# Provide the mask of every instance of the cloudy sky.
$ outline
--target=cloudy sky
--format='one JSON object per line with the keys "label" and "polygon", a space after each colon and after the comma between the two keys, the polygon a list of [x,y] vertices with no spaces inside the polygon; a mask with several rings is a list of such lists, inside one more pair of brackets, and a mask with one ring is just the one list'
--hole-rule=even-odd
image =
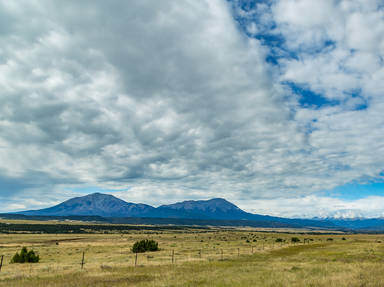
{"label": "cloudy sky", "polygon": [[113,194],[128,201],[158,205],[188,199],[226,198],[247,211],[282,216],[384,216],[384,7],[381,0],[274,0],[268,1],[230,0],[34,1],[0,1],[0,212],[47,207],[73,197],[97,191]]}

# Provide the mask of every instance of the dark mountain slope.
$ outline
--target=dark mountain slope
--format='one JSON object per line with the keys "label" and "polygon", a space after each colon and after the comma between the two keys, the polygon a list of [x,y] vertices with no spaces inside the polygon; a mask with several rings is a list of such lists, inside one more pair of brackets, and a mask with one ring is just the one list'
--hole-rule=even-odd
{"label": "dark mountain slope", "polygon": [[45,215],[58,216],[81,215],[93,216],[116,217],[139,217],[149,213],[156,209],[150,205],[129,203],[110,195],[98,193],[94,193],[81,197],[72,198],[62,203],[52,207],[44,209],[21,212],[21,214],[30,215]]}
{"label": "dark mountain slope", "polygon": [[218,198],[214,198],[216,199],[193,201],[186,201],[168,205],[164,205],[157,208],[156,212],[158,217],[169,216],[174,218],[207,219],[241,219],[245,220],[249,217],[249,213],[245,212],[233,204],[229,202],[224,199]]}

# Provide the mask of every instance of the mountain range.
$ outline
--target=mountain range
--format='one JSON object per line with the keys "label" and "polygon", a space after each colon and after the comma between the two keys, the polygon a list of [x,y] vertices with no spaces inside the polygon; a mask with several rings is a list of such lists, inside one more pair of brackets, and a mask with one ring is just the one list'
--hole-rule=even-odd
{"label": "mountain range", "polygon": [[[255,214],[245,212],[235,205],[224,199],[220,198],[216,198],[208,200],[192,200],[156,207],[144,204],[131,203],[120,199],[112,195],[99,193],[94,193],[85,196],[73,198],[52,207],[38,210],[32,210],[19,212],[16,214],[29,216],[62,217],[75,216],[107,218],[108,222],[133,222],[141,222],[147,224],[156,224],[221,225],[269,227],[318,228],[352,230],[365,230],[370,231],[375,230],[384,231],[384,219],[379,218],[375,219],[298,219],[286,218]],[[130,221],[126,220],[130,217]]]}
{"label": "mountain range", "polygon": [[288,219],[277,217],[248,213],[242,210],[235,205],[222,198],[216,198],[208,200],[186,201],[167,205],[163,205],[156,208],[145,204],[130,203],[115,197],[111,195],[99,193],[95,193],[84,196],[73,198],[57,205],[49,208],[19,212],[21,214],[31,216],[99,216],[107,218],[140,218],[167,219],[167,221],[161,220],[160,222],[165,223],[182,224],[186,222],[189,224],[195,224],[217,225],[221,222],[224,225],[243,225],[269,227],[293,227],[298,228],[303,226],[320,227],[330,227],[321,221],[301,219]]}
{"label": "mountain range", "polygon": [[52,207],[38,210],[34,210],[19,212],[22,214],[28,215],[61,216],[71,216],[75,215],[90,216],[115,217],[140,217],[163,218],[203,219],[242,220],[259,220],[271,217],[248,213],[242,210],[235,205],[222,198],[216,198],[208,200],[201,200],[195,201],[191,200],[168,205],[163,205],[156,208],[145,204],[130,203],[111,195],[99,193],[95,193],[84,196],[72,198],[64,202]]}

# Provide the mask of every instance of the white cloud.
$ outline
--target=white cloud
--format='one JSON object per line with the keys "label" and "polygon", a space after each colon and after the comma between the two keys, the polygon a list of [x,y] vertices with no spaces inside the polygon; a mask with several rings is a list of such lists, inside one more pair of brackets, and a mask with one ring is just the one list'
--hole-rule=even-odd
{"label": "white cloud", "polygon": [[[380,7],[380,1],[301,1],[291,0],[287,1],[277,1],[272,12],[277,24],[277,29],[284,37],[286,45],[291,50],[298,51],[298,59],[283,60],[285,72],[282,79],[308,85],[312,90],[323,93],[326,98],[343,98],[343,93],[356,89],[361,89],[363,97],[368,98],[372,96],[371,89],[378,86],[377,81],[372,81],[371,76],[382,71],[383,67],[382,63],[384,39],[384,12]],[[324,45],[330,42],[330,46]]]}
{"label": "white cloud", "polygon": [[238,206],[239,206],[250,212],[261,214],[278,216],[296,218],[312,218],[317,217],[324,218],[328,217],[341,218],[354,218],[358,217],[375,218],[384,216],[384,197],[380,196],[370,196],[362,199],[352,200],[346,200],[329,197],[325,197],[312,195],[301,197],[265,199],[246,201],[237,201]]}
{"label": "white cloud", "polygon": [[272,9],[272,16],[278,24],[274,33],[281,33],[285,40],[285,47],[290,51],[297,54],[297,58],[285,58],[280,61],[282,71],[281,80],[296,83],[330,100],[338,100],[340,105],[316,110],[298,107],[295,119],[305,127],[310,126],[311,131],[308,137],[308,142],[318,156],[327,162],[329,175],[336,181],[362,180],[377,177],[382,169],[382,159],[374,154],[380,154],[383,149],[383,120],[381,116],[384,88],[382,84],[384,72],[383,59],[384,12],[380,1],[276,1]]}
{"label": "white cloud", "polygon": [[[29,173],[39,174],[37,181],[52,184],[115,186],[140,185],[147,181],[147,189],[152,188],[151,182],[159,183],[163,180],[184,190],[198,187],[226,193],[232,191],[231,181],[235,190],[242,173],[251,173],[247,166],[252,167],[249,161],[253,149],[270,149],[268,142],[282,149],[291,136],[288,131],[294,131],[294,125],[284,123],[289,116],[289,108],[280,105],[280,96],[274,92],[264,60],[264,50],[257,41],[248,39],[237,30],[231,14],[225,2],[217,1],[176,3],[169,0],[157,5],[141,2],[119,2],[115,4],[66,2],[54,7],[46,2],[30,9],[26,16],[16,7],[7,11],[10,19],[32,19],[36,27],[40,24],[42,28],[29,33],[16,25],[12,34],[3,34],[1,40],[5,45],[1,52],[6,60],[0,67],[3,76],[1,83],[3,89],[0,125],[3,148],[0,152],[0,168],[4,176],[17,177],[22,182],[30,179]],[[250,138],[240,138],[247,132]],[[276,132],[284,134],[283,140]],[[226,190],[220,189],[227,182]]]}
{"label": "white cloud", "polygon": [[[270,198],[307,194],[353,181],[377,177],[382,170],[382,159],[378,156],[383,150],[382,94],[384,90],[383,47],[383,13],[373,1],[276,1],[274,5],[258,4],[255,11],[237,11],[245,17],[260,16],[260,22],[248,24],[248,32],[253,34],[270,32],[284,37],[285,49],[299,54],[296,58],[282,56],[277,67],[267,64],[266,58],[271,49],[265,42],[248,38],[239,29],[226,1],[117,1],[112,4],[99,1],[67,1],[54,4],[48,1],[0,2],[0,25],[0,138],[0,198],[18,201],[21,195],[32,198],[51,193],[49,202],[74,194],[62,192],[90,185],[128,191],[120,193],[123,198],[155,204],[190,198],[224,197],[230,200]],[[291,81],[303,85],[327,98],[340,100],[339,106],[314,110],[300,107],[297,97],[280,84],[284,81]],[[355,110],[367,102],[368,109]],[[354,91],[361,91],[358,97],[350,96]],[[327,40],[332,44],[323,48]]]}

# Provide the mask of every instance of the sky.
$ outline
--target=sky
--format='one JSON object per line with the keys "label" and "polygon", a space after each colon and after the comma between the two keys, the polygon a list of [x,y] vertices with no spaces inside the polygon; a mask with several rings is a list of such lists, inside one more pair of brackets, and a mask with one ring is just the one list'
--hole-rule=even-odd
{"label": "sky", "polygon": [[240,0],[167,0],[97,1],[0,0],[0,211],[5,212],[48,207],[70,198],[93,192],[111,193],[127,201],[158,205],[193,199],[225,198],[246,211],[286,217],[384,217],[384,6],[380,0],[281,0],[262,1]]}

